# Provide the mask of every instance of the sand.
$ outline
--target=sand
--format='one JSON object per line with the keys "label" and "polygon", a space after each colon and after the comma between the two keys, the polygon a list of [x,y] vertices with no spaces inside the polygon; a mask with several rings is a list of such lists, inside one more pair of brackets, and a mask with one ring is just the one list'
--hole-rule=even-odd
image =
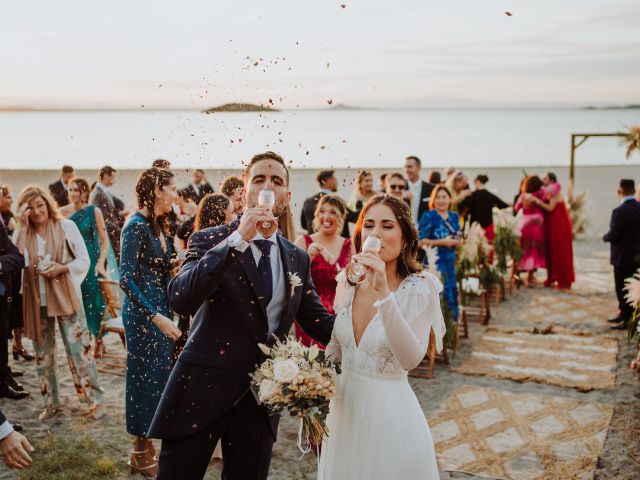
{"label": "sand", "polygon": [[[588,236],[592,238],[601,238],[607,229],[611,211],[618,203],[616,189],[620,178],[633,178],[640,184],[639,167],[630,160],[629,165],[611,166],[580,166],[576,167],[575,191],[586,191],[588,204],[587,209],[587,217],[589,221]],[[510,204],[517,191],[523,172],[543,174],[548,170],[556,173],[561,184],[566,185],[568,177],[568,167],[553,167],[519,166],[506,168],[465,168],[465,172],[472,180],[479,172],[488,174],[490,181],[487,187]],[[30,183],[36,183],[45,187],[58,179],[58,172],[53,170],[8,170],[0,169],[0,182],[7,183],[13,186],[15,201],[21,188]],[[319,190],[315,180],[318,170],[306,169],[292,169],[291,174],[292,203],[295,222],[299,228],[299,212],[305,198]],[[114,193],[122,198],[129,207],[134,207],[134,187],[141,170],[129,170],[121,169],[118,173],[118,179],[113,188]],[[358,169],[352,168],[342,168],[335,171],[340,184],[338,193],[348,200],[353,190],[353,179]],[[204,166],[209,182],[216,188],[226,176],[239,174],[241,170],[217,170]],[[185,170],[176,170],[178,187],[186,186],[190,180],[190,173]],[[399,162],[397,166],[392,166],[388,169],[373,169],[376,180],[382,172],[401,170],[403,163]],[[96,178],[96,171],[80,170],[76,172],[91,182]],[[429,166],[423,164],[423,177],[428,174]]]}

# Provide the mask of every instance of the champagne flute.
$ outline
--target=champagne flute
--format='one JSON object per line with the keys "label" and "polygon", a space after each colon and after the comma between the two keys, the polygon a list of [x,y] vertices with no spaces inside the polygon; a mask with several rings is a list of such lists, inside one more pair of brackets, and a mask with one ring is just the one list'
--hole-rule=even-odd
{"label": "champagne flute", "polygon": [[[272,209],[275,204],[275,194],[273,190],[269,189],[264,189],[259,192],[258,201],[258,205],[262,207],[266,207]],[[257,231],[265,238],[270,237],[274,233],[277,228],[277,222],[265,221],[257,223],[259,224],[256,227]]]}
{"label": "champagne flute", "polygon": [[[346,266],[346,275],[349,282],[354,285],[359,284],[365,281],[367,276],[367,271],[366,267],[355,260],[353,260]],[[375,235],[371,235],[366,238],[362,247],[362,251],[369,251],[378,254],[381,248],[381,240],[379,236]]]}

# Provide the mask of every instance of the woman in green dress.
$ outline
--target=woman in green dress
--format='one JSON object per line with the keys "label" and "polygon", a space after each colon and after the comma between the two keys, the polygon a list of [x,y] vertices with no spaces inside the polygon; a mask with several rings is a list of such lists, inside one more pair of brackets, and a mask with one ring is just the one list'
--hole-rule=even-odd
{"label": "woman in green dress", "polygon": [[116,281],[120,278],[116,261],[115,255],[109,241],[103,216],[100,210],[93,205],[88,205],[90,189],[88,182],[82,178],[76,177],[70,182],[68,195],[70,203],[60,209],[61,213],[75,223],[80,231],[88,250],[91,263],[89,272],[81,285],[83,304],[89,330],[98,343],[97,357],[104,353],[104,344],[97,338],[102,318],[106,307],[98,281],[99,277]]}

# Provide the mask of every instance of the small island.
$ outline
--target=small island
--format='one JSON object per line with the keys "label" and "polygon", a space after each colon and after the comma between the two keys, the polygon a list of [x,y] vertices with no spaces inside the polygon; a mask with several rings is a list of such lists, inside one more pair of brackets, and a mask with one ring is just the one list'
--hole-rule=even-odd
{"label": "small island", "polygon": [[280,111],[276,109],[268,106],[258,105],[246,103],[228,103],[219,106],[203,110],[203,113],[207,114],[219,112],[261,112],[265,111],[274,112]]}

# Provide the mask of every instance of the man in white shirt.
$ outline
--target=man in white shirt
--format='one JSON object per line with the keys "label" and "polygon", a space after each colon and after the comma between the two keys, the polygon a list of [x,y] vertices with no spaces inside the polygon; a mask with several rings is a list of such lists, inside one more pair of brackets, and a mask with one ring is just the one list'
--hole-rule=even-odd
{"label": "man in white shirt", "polygon": [[429,199],[434,188],[433,184],[426,182],[421,179],[421,162],[419,158],[415,156],[410,156],[405,159],[404,169],[407,182],[407,190],[411,204],[412,217],[416,226],[418,226],[421,215],[429,209]]}

